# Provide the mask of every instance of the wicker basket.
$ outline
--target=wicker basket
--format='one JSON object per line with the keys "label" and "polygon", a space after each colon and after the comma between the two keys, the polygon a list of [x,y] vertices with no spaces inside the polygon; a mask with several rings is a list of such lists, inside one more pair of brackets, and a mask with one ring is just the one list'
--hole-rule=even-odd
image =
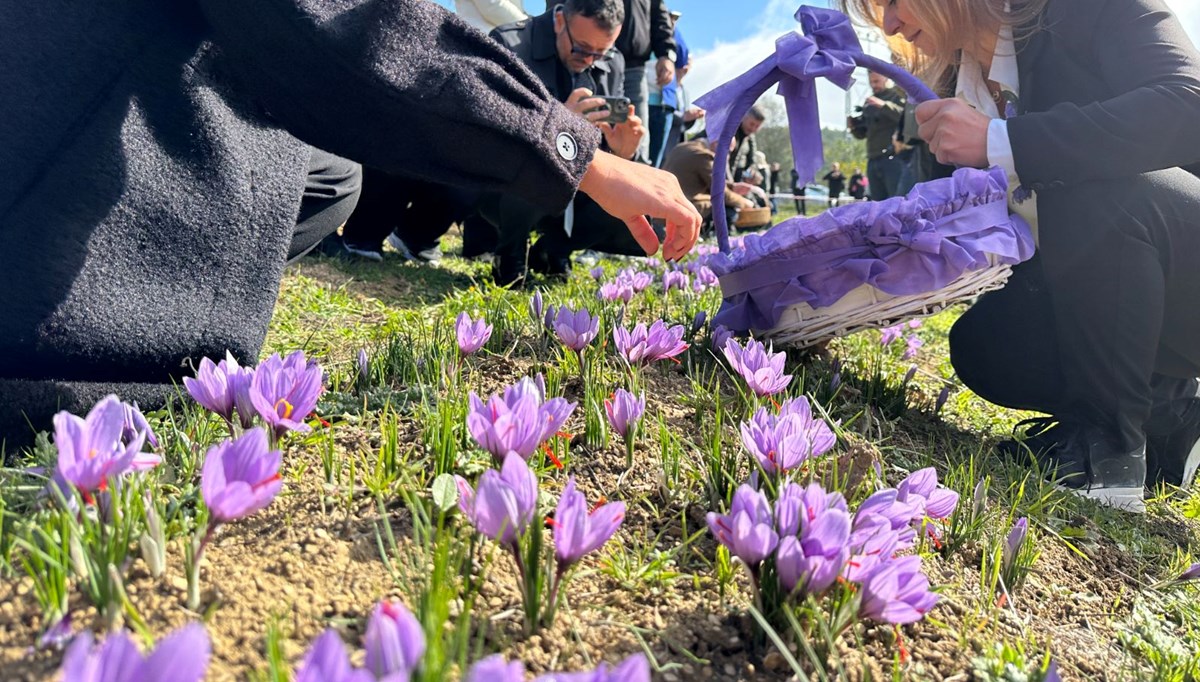
{"label": "wicker basket", "polygon": [[[972,255],[940,270],[932,290],[893,294],[871,285],[881,278],[849,278],[853,263],[842,270],[835,251],[818,234],[818,222],[795,217],[777,225],[762,236],[777,234],[756,251],[733,250],[728,238],[723,191],[731,142],[743,115],[766,90],[777,83],[787,102],[794,154],[800,175],[811,175],[822,164],[813,79],[823,75],[846,89],[855,65],[889,76],[917,102],[937,98],[917,79],[895,65],[863,54],[846,16],[831,10],[803,7],[796,13],[806,35],[789,34],[776,41],[776,54],[697,100],[718,140],[714,165],[713,213],[720,252],[711,265],[721,281],[725,301],[713,322],[774,340],[776,345],[806,347],[861,330],[890,326],[912,318],[929,315],[1005,285],[1013,264],[1032,256],[1033,242],[1027,225],[1018,217],[1007,215],[1007,184],[1002,173],[963,169],[955,174],[956,188],[976,186],[970,178],[992,177],[986,200],[990,209],[985,219],[970,201],[945,203],[946,208],[937,221],[924,220],[922,239],[932,239],[936,246],[914,244],[908,235],[883,247],[869,246],[881,258],[932,252],[945,255],[947,265],[966,248]],[[870,226],[863,227],[861,202],[829,209],[829,219],[839,224],[845,219],[847,239],[861,245]],[[917,194],[941,192],[940,179],[889,205],[877,205],[888,221],[915,220],[912,207],[922,203],[910,200]],[[1000,242],[976,239],[973,224],[980,220],[979,233],[1002,234],[1002,257],[981,246]],[[791,294],[801,290],[812,301],[823,301],[817,308],[804,301],[779,309],[798,296],[780,294],[786,289]],[[823,297],[812,294],[816,284],[838,282]],[[790,260],[795,244],[818,251]],[[917,288],[888,283],[893,292]],[[771,323],[763,328],[754,324],[753,319]],[[829,257],[828,277],[823,263]],[[827,300],[845,290],[835,301]]]}

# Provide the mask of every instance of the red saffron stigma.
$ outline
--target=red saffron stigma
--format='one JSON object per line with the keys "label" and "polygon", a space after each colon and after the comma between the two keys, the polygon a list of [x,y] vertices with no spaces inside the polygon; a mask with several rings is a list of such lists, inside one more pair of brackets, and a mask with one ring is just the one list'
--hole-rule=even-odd
{"label": "red saffron stigma", "polygon": [[997,600],[996,604],[997,608],[1002,608],[1006,605],[1007,601],[1007,593],[1002,593]]}
{"label": "red saffron stigma", "polygon": [[594,513],[600,508],[607,504],[607,500],[605,496],[601,496],[596,502],[593,506],[589,512],[589,515]]}
{"label": "red saffron stigma", "polygon": [[897,640],[897,644],[900,656],[900,663],[903,664],[907,663],[911,659],[910,654],[905,645],[898,624],[895,629],[895,632]]}
{"label": "red saffron stigma", "polygon": [[777,412],[781,409],[781,405],[772,397],[771,396],[770,401],[775,408]]}
{"label": "red saffron stigma", "polygon": [[544,452],[550,460],[555,467],[559,469],[563,469],[563,465],[560,460],[556,457],[549,447],[547,443],[543,443],[542,448]]}

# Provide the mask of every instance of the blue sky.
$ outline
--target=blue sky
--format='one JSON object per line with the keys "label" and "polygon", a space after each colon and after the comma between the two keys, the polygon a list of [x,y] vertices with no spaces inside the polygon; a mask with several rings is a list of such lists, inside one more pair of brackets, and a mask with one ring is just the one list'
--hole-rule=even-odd
{"label": "blue sky", "polygon": [[[798,27],[792,16],[803,0],[667,0],[670,7],[681,12],[680,28],[693,54],[693,67],[684,82],[693,98],[740,74],[771,53],[775,37]],[[822,124],[829,127],[843,127],[847,102],[860,103],[868,93],[864,71],[849,95],[829,83],[818,82],[818,91]],[[1194,42],[1200,44],[1200,0],[1166,0],[1167,5],[1177,14]],[[527,12],[539,13],[545,9],[545,0],[524,0]],[[439,4],[453,9],[453,0],[435,0]],[[807,0],[808,4],[827,5],[828,0]],[[880,50],[866,44],[867,51],[879,54]]]}

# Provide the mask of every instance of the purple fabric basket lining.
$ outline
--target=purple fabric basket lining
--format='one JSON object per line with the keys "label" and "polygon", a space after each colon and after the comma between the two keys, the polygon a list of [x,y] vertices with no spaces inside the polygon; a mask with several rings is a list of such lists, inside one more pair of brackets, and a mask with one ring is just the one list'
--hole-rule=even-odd
{"label": "purple fabric basket lining", "polygon": [[1007,214],[1007,178],[1002,170],[960,169],[951,177],[917,185],[907,196],[834,208],[812,219],[793,217],[761,235],[748,235],[741,249],[730,250],[723,191],[731,142],[743,115],[771,85],[777,83],[786,103],[796,169],[806,183],[824,163],[813,80],[820,75],[847,89],[857,65],[889,76],[918,102],[937,98],[912,75],[894,65],[863,54],[848,18],[837,11],[803,6],[795,14],[806,34],[787,33],[776,41],[776,53],[742,75],[699,98],[696,104],[705,109],[710,135],[718,134],[712,196],[720,252],[708,262],[720,279],[725,302],[713,321],[739,331],[774,328],[783,312],[799,302],[816,307],[829,306],[864,282],[892,295],[921,294],[942,288],[969,269],[989,266],[989,254],[999,263],[1015,263],[1031,258],[1035,247],[1028,227],[1020,217]]}

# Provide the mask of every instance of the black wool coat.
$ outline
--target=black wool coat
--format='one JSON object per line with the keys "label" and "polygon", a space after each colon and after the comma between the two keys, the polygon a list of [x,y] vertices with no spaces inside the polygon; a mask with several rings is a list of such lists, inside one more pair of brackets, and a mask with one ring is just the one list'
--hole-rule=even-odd
{"label": "black wool coat", "polygon": [[[0,196],[0,437],[11,446],[29,435],[27,417],[40,429],[55,408],[82,412],[106,393],[153,402],[205,355],[219,359],[228,349],[244,362],[256,360],[271,316],[301,197],[312,146],[388,171],[445,184],[512,193],[553,210],[570,200],[599,142],[599,132],[557,103],[538,78],[501,46],[427,0],[40,0],[0,3],[0,164],[7,172]],[[556,153],[556,139],[564,133],[577,141],[577,154]]]}

